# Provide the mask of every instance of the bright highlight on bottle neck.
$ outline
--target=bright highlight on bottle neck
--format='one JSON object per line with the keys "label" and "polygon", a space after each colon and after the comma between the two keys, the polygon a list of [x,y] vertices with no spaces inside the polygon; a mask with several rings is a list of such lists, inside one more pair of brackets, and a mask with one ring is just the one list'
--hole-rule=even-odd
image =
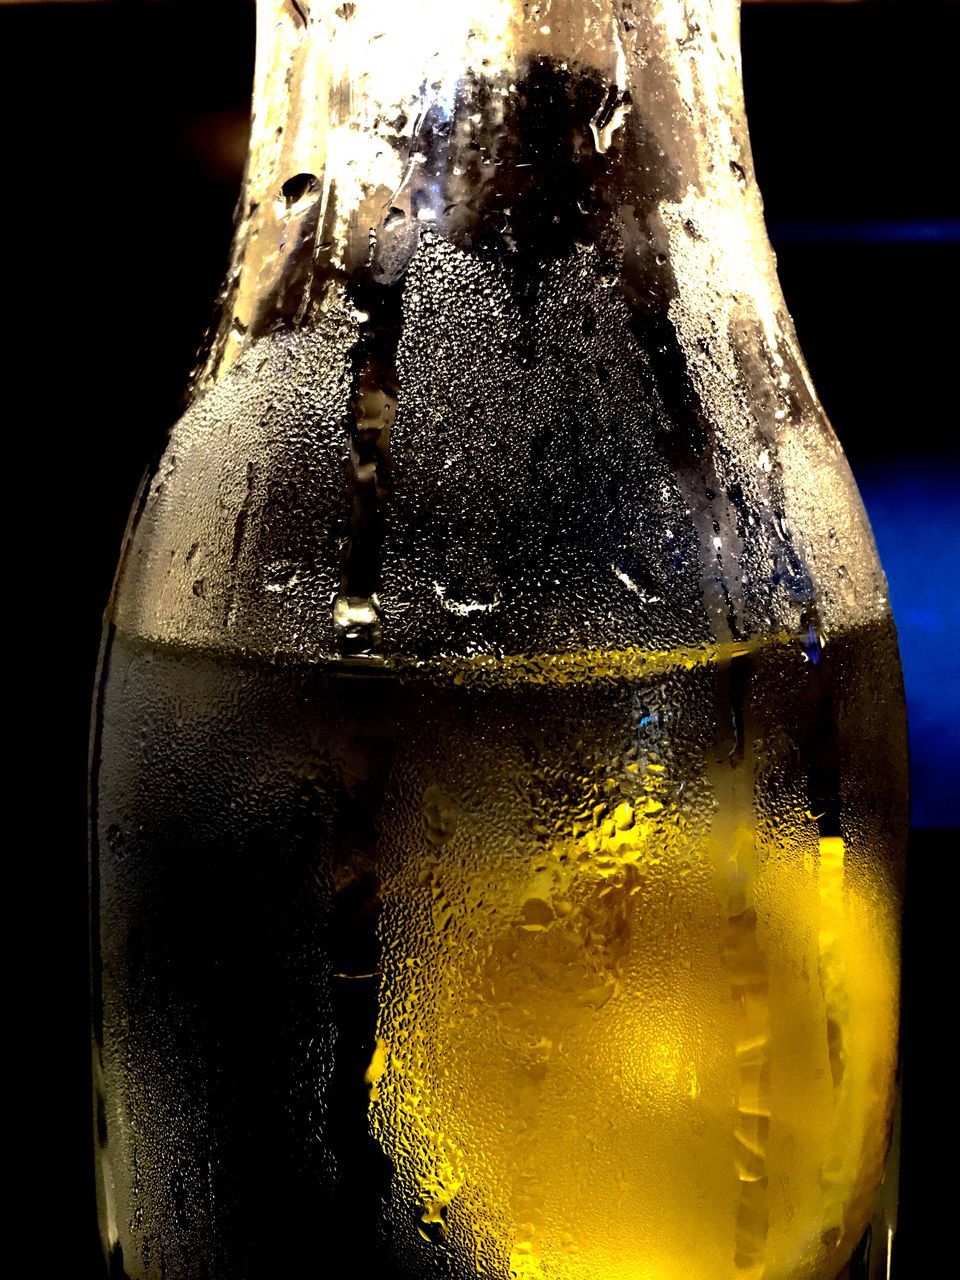
{"label": "bright highlight on bottle neck", "polygon": [[[247,187],[235,251],[227,315],[207,374],[224,372],[272,312],[297,259],[311,257],[321,275],[335,279],[365,266],[373,236],[395,208],[421,221],[441,224],[451,205],[470,207],[478,193],[478,178],[464,173],[463,154],[479,158],[484,188],[505,160],[496,153],[531,67],[547,64],[560,76],[591,76],[596,82],[595,99],[565,119],[542,112],[543,144],[552,145],[560,128],[582,127],[585,137],[566,140],[571,154],[603,156],[601,185],[620,204],[651,179],[638,165],[627,135],[643,138],[677,177],[673,197],[714,185],[723,201],[737,194],[738,209],[762,235],[758,207],[744,210],[741,187],[750,170],[740,84],[736,0],[663,0],[642,4],[621,0],[463,0],[359,0],[338,4],[331,0],[258,0],[259,39]],[[418,183],[420,208],[408,211],[402,203],[425,159],[420,142],[425,129],[445,138],[444,177],[429,199],[429,184]],[[304,319],[295,302],[283,314],[297,323]]]}

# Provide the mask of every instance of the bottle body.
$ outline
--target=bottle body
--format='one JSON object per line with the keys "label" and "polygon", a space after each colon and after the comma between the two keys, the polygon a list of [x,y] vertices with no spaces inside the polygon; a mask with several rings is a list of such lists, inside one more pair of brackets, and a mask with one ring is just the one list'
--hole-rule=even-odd
{"label": "bottle body", "polygon": [[[610,1277],[644,1264],[663,1276],[835,1277],[867,1228],[886,1153],[896,1066],[898,872],[889,786],[899,770],[898,743],[883,732],[897,656],[888,627],[836,636],[815,667],[797,643],[695,652],[405,673],[252,663],[116,637],[108,661],[99,810],[103,1024],[100,1043],[112,1248],[129,1276],[252,1277],[316,1266],[343,1248],[363,1275]],[[820,836],[811,798],[866,819],[853,835]]]}
{"label": "bottle body", "polygon": [[[732,4],[555,3],[549,15],[489,0],[427,35],[403,37],[396,7],[261,8],[281,25],[261,47],[254,167],[221,322],[205,372],[137,511],[111,610],[94,741],[95,1056],[104,1243],[119,1275],[238,1280],[303,1270],[346,1248],[361,1275],[603,1279],[624,1276],[817,1280],[883,1274],[884,1260],[865,1243],[884,1169],[894,1104],[905,773],[902,691],[884,584],[853,483],[810,386],[772,274],[738,105]],[[411,94],[383,80],[409,38]],[[286,112],[277,132],[269,110],[280,83]]]}

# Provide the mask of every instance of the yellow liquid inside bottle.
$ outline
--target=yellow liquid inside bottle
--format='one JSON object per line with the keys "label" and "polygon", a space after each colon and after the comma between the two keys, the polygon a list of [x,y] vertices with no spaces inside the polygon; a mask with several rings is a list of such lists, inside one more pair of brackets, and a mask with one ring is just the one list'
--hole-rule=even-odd
{"label": "yellow liquid inside bottle", "polygon": [[349,1240],[357,1273],[387,1280],[836,1280],[863,1236],[883,1174],[893,1106],[897,1040],[899,736],[883,732],[897,689],[892,630],[885,624],[830,638],[822,650],[786,637],[728,647],[324,669],[236,660],[116,638],[107,663],[97,792],[102,1163],[107,1240],[131,1280],[299,1274],[324,1257],[332,1237]]}

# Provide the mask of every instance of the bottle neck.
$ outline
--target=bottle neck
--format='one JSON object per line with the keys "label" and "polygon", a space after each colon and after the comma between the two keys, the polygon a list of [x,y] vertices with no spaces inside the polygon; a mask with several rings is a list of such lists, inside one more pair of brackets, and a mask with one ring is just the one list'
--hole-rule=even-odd
{"label": "bottle neck", "polygon": [[329,305],[331,290],[400,283],[426,228],[462,248],[530,264],[563,256],[573,245],[618,243],[625,289],[641,298],[663,274],[696,287],[696,258],[704,259],[715,283],[720,252],[734,292],[767,291],[770,261],[749,153],[740,79],[737,0],[543,0],[538,5],[515,0],[310,0],[258,0],[258,44],[250,151],[238,228],[218,331],[201,381],[216,380],[252,340],[271,329],[307,324]]}

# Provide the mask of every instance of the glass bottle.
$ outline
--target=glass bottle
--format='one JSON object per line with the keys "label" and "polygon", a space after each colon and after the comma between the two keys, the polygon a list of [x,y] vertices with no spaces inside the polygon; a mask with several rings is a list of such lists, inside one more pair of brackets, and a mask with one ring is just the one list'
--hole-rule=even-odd
{"label": "glass bottle", "polygon": [[887,1275],[896,1181],[888,1166],[897,1052],[898,924],[906,815],[904,719],[896,643],[882,574],[853,480],[811,385],[777,282],[746,138],[734,0],[260,0],[253,130],[232,263],[193,396],[135,509],[108,617],[93,746],[94,1019],[100,1214],[112,1274],[136,1280],[258,1280],[344,1265],[359,1277],[552,1280],[823,1280]]}

